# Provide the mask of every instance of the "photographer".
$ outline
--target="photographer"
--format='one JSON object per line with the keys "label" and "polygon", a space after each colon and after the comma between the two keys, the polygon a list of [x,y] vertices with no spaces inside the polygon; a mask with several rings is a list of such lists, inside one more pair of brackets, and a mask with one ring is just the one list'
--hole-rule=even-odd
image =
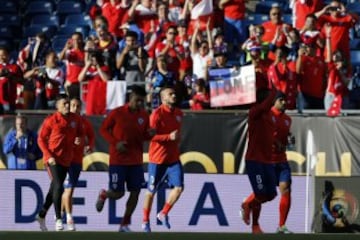
{"label": "photographer", "polygon": [[144,72],[146,68],[146,62],[147,54],[145,50],[141,46],[137,45],[137,41],[138,35],[136,32],[131,31],[127,31],[125,38],[125,46],[123,50],[118,54],[116,62],[116,67],[119,69],[123,68],[125,72],[125,80],[127,84],[131,84],[135,82],[144,82]]}
{"label": "photographer", "polygon": [[47,53],[45,61],[45,65],[39,67],[35,67],[24,74],[24,78],[30,81],[34,81],[36,89],[35,90],[35,104],[34,109],[52,109],[55,105],[55,98],[59,93],[64,81],[64,74],[62,70],[57,63],[58,60],[56,52],[51,51]]}
{"label": "photographer", "polygon": [[9,53],[7,49],[3,47],[0,47],[0,114],[9,113],[14,113],[15,109],[17,85],[23,83],[22,72],[18,65],[9,63]]}

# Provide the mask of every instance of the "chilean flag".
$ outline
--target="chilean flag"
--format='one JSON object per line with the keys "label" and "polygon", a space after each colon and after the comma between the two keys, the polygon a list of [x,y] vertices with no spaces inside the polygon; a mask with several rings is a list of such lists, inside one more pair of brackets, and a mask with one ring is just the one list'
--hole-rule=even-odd
{"label": "chilean flag", "polygon": [[[213,0],[202,0],[199,2],[192,8],[191,13],[191,20],[189,26],[189,34],[192,34],[194,30],[196,25],[195,25],[198,20],[200,24],[200,31],[205,31],[206,29],[206,25],[209,18],[213,18]],[[212,20],[211,23],[210,27],[212,28],[213,24]]]}

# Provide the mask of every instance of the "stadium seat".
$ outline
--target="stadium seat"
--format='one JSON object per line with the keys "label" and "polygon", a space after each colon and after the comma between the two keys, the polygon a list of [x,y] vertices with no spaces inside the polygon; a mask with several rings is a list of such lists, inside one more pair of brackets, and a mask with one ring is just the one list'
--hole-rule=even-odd
{"label": "stadium seat", "polygon": [[0,47],[4,47],[8,49],[13,49],[14,45],[13,46],[13,41],[12,41],[9,39],[1,38],[0,41]]}
{"label": "stadium seat", "polygon": [[12,39],[14,37],[13,34],[13,33],[10,26],[0,26],[0,39],[4,38],[5,39]]}
{"label": "stadium seat", "polygon": [[283,14],[283,17],[282,18],[285,23],[292,25],[293,17],[292,19],[292,14]]}
{"label": "stadium seat", "polygon": [[360,50],[352,50],[350,53],[351,58],[350,62],[351,60],[351,65],[356,66],[360,66]]}
{"label": "stadium seat", "polygon": [[50,26],[54,26],[58,27],[59,25],[59,20],[57,16],[56,15],[48,14],[39,14],[41,15],[36,15],[31,18],[30,23],[32,25],[39,25]]}
{"label": "stadium seat", "polygon": [[359,50],[360,48],[360,39],[354,38],[356,39],[352,39],[350,42],[350,50]]}
{"label": "stadium seat", "polygon": [[25,8],[25,15],[28,16],[33,16],[39,14],[51,14],[53,11],[53,5],[51,1],[31,1]]}
{"label": "stadium seat", "polygon": [[67,15],[65,18],[65,25],[74,25],[83,26],[87,26],[91,27],[92,25],[92,23],[90,17],[88,15],[78,14],[70,14],[72,15]]}
{"label": "stadium seat", "polygon": [[57,33],[58,36],[70,37],[74,32],[78,32],[82,33],[84,38],[88,36],[90,28],[89,26],[85,26],[69,25],[64,25],[60,27]]}
{"label": "stadium seat", "polygon": [[256,25],[260,25],[264,22],[269,20],[269,18],[268,14],[249,14],[246,19],[251,24]]}
{"label": "stadium seat", "polygon": [[274,1],[264,1],[262,2],[258,2],[255,7],[255,12],[258,13],[269,14],[269,12],[272,6],[276,5],[281,6],[282,4],[278,2]]}
{"label": "stadium seat", "polygon": [[84,9],[83,5],[81,2],[73,1],[60,1],[57,6],[57,14],[61,16],[65,15],[74,14],[79,14],[83,13],[83,9]]}
{"label": "stadium seat", "polygon": [[17,15],[11,14],[1,14],[0,17],[0,25],[5,26],[21,27],[21,17]]}
{"label": "stadium seat", "polygon": [[15,2],[11,1],[1,1],[0,14],[17,14],[18,10],[18,8]]}
{"label": "stadium seat", "polygon": [[55,26],[34,25],[31,25],[29,26],[24,28],[23,31],[23,38],[27,38],[36,36],[36,34],[42,32],[46,33],[46,34],[48,38],[52,38],[55,34],[57,29],[56,28]]}
{"label": "stadium seat", "polygon": [[354,12],[355,13],[360,14],[360,3],[358,2],[354,3],[356,2],[352,3],[350,3],[346,5],[346,9],[350,12]]}
{"label": "stadium seat", "polygon": [[62,36],[54,36],[54,38],[52,40],[52,48],[57,52],[61,52],[69,38]]}

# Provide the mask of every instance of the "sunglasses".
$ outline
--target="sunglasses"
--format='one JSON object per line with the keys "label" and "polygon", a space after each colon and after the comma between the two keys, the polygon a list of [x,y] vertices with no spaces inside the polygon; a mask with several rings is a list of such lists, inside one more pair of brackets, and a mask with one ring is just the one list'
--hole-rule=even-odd
{"label": "sunglasses", "polygon": [[274,12],[270,14],[273,16],[278,16],[282,14],[279,12]]}

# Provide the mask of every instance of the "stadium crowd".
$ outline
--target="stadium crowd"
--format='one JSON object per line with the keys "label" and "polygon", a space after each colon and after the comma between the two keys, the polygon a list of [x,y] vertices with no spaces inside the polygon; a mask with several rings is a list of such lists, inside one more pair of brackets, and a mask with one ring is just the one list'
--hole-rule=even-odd
{"label": "stadium crowd", "polygon": [[[276,89],[286,94],[287,109],[325,109],[330,117],[340,113],[341,109],[360,109],[360,90],[359,67],[352,66],[350,50],[352,38],[357,37],[358,15],[351,12],[347,7],[351,1],[296,0],[288,1],[269,1],[257,2],[268,6],[268,14],[250,13],[248,4],[255,1],[239,0],[100,0],[96,1],[73,1],[73,4],[86,5],[74,19],[69,15],[59,15],[61,2],[72,1],[31,1],[23,4],[24,14],[23,20],[31,24],[24,24],[24,31],[34,25],[39,25],[48,23],[49,27],[25,37],[16,52],[16,57],[11,57],[11,49],[5,46],[0,46],[0,114],[13,113],[18,109],[53,109],[57,94],[66,92],[70,97],[80,97],[84,100],[87,115],[101,115],[106,113],[106,81],[125,80],[128,86],[135,84],[145,85],[148,93],[146,102],[149,109],[155,109],[160,103],[159,92],[161,88],[168,86],[175,87],[178,107],[199,110],[210,108],[209,69],[216,68],[236,68],[251,64],[255,66],[257,88],[267,88],[273,84]],[[49,24],[51,20],[38,22],[34,20],[45,13],[31,13],[30,6],[36,2],[48,3],[52,8],[48,15],[59,20],[55,31]],[[288,13],[292,11],[291,22],[285,18],[283,11],[286,4]],[[88,25],[82,25],[88,16],[91,21]],[[261,15],[262,21],[255,20],[256,15]],[[83,15],[80,22],[79,15]]]}

